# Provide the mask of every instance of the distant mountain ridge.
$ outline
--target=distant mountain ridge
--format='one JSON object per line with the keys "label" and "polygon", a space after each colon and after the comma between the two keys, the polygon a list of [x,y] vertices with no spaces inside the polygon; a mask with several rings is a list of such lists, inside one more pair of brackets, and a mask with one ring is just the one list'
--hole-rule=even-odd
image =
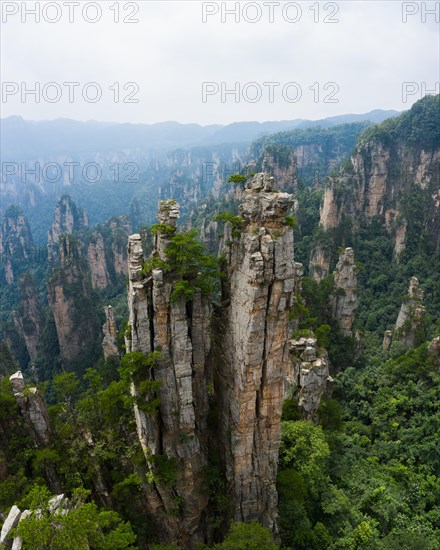
{"label": "distant mountain ridge", "polygon": [[1,119],[1,154],[3,161],[18,161],[30,158],[67,154],[72,157],[94,152],[119,151],[126,149],[150,150],[158,152],[181,147],[205,146],[226,143],[249,143],[265,135],[299,128],[303,129],[316,126],[329,127],[348,122],[369,121],[375,124],[400,113],[393,110],[375,110],[367,113],[341,115],[314,121],[301,119],[279,121],[255,122],[236,122],[226,125],[215,125],[183,124],[171,121],[152,124],[111,123],[92,121],[82,122],[69,119],[58,119],[51,121],[27,121],[17,115]]}

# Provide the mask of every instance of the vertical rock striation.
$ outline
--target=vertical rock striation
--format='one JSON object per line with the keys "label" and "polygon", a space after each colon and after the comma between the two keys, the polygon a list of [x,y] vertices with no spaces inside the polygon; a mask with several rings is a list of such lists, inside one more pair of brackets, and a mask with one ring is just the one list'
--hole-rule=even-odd
{"label": "vertical rock striation", "polygon": [[[156,415],[148,414],[135,404],[135,414],[138,434],[151,475],[151,490],[148,498],[151,511],[159,518],[163,516],[163,527],[169,540],[178,539],[186,547],[192,547],[199,540],[203,540],[203,517],[208,501],[205,483],[205,470],[207,463],[207,446],[206,421],[208,404],[207,399],[206,362],[210,349],[210,308],[208,299],[197,290],[191,300],[185,301],[184,296],[172,301],[171,296],[176,274],[157,269],[145,274],[142,269],[144,259],[141,236],[136,234],[129,237],[128,253],[129,271],[129,320],[130,332],[127,339],[127,350],[133,352],[139,351],[145,353],[160,351],[160,358],[152,375],[160,384],[158,395],[160,401]],[[174,201],[162,201],[158,216],[160,224],[168,228],[166,233],[158,232],[155,237],[153,255],[166,262],[166,249],[175,230],[179,211]],[[176,468],[176,478],[171,485],[163,480],[157,465],[171,460]],[[139,397],[138,387],[133,386],[133,396]]]}
{"label": "vertical rock striation", "polygon": [[35,387],[25,389],[25,384],[22,373],[19,371],[9,377],[12,387],[14,396],[19,406],[23,418],[33,438],[35,445],[43,447],[49,445],[50,435],[50,428],[48,410],[45,402],[43,398]]}
{"label": "vertical rock striation", "polygon": [[317,348],[317,342],[315,337],[304,337],[290,342],[290,347],[293,370],[293,375],[291,379],[293,393],[297,395],[298,399],[298,405],[301,413],[304,418],[315,421],[317,420],[317,412],[320,404],[321,398],[327,388],[328,383],[332,380],[329,375],[329,364],[328,355],[325,350]]}
{"label": "vertical rock striation", "polygon": [[275,146],[277,145],[269,145],[271,146],[266,146],[263,152],[262,169],[265,173],[270,174],[275,180],[279,189],[283,191],[292,192],[296,190],[297,184],[297,168],[295,155],[292,147],[285,145]]}
{"label": "vertical rock striation", "polygon": [[334,274],[335,295],[333,299],[333,313],[339,324],[343,332],[347,336],[353,336],[352,328],[358,305],[357,294],[357,268],[355,264],[354,253],[352,248],[346,248],[339,256],[339,260],[336,266]]}
{"label": "vertical rock striation", "polygon": [[331,249],[328,248],[318,243],[311,252],[309,263],[309,271],[311,276],[315,281],[319,282],[329,274],[332,255]]}
{"label": "vertical rock striation", "polygon": [[220,436],[223,448],[227,480],[233,504],[233,516],[236,521],[258,520],[268,527],[276,530],[277,512],[277,494],[275,485],[277,470],[284,383],[289,367],[288,342],[288,315],[294,288],[293,233],[284,220],[295,202],[290,194],[273,192],[273,178],[258,173],[247,185],[239,212],[246,222],[240,236],[234,240],[227,255],[227,281],[223,290],[223,300],[227,305],[223,312],[223,332],[216,360],[215,389],[219,405],[219,420]]}
{"label": "vertical rock striation", "polygon": [[90,270],[91,276],[91,280],[93,288],[104,289],[110,284],[110,278],[106,263],[106,254],[103,237],[101,233],[95,231],[92,235],[92,240],[87,247],[87,260]]}
{"label": "vertical rock striation", "polygon": [[89,224],[88,219],[87,211],[76,206],[76,205],[69,195],[63,195],[57,204],[55,211],[54,220],[48,234],[48,254],[49,260],[53,261],[58,257],[59,251],[59,245],[60,237],[65,234],[71,234],[77,231],[87,228]]}
{"label": "vertical rock striation", "polygon": [[25,343],[31,361],[35,360],[38,353],[40,336],[44,325],[44,321],[42,309],[37,297],[34,281],[31,275],[27,274],[21,276],[19,281],[20,301],[20,306],[17,311],[13,312],[12,316],[14,324],[19,334]]}
{"label": "vertical rock striation", "polygon": [[77,369],[83,369],[85,364],[91,364],[100,352],[98,342],[100,331],[89,273],[83,259],[79,255],[77,243],[72,235],[63,235],[60,240],[60,266],[54,270],[48,282],[48,294],[49,304],[54,316],[63,367],[67,370]]}
{"label": "vertical rock striation", "polygon": [[[142,402],[142,382],[134,379],[132,391],[138,435],[145,455],[151,483],[148,497],[149,509],[162,526],[164,541],[177,540],[185,547],[191,548],[210,534],[205,520],[209,510],[207,470],[209,451],[219,457],[220,468],[225,471],[232,518],[237,521],[257,520],[277,532],[277,502],[276,481],[280,435],[280,424],[285,383],[290,368],[289,347],[289,310],[301,284],[302,266],[293,262],[293,233],[286,219],[294,204],[292,195],[273,191],[273,177],[258,173],[248,184],[244,192],[236,227],[226,223],[222,259],[226,274],[222,282],[221,302],[211,309],[210,298],[197,289],[185,297],[176,297],[173,291],[181,281],[182,274],[173,273],[167,250],[174,238],[179,210],[174,201],[163,201],[160,206],[151,259],[146,270],[142,237],[138,234],[130,236],[128,246],[129,290],[129,329],[126,335],[127,352],[161,352],[156,364],[149,372],[150,379],[160,383],[157,395],[160,400],[156,413],[147,413]],[[158,466],[171,461],[178,469],[172,483],[165,483]],[[212,378],[215,409],[211,409],[211,426],[215,426],[215,434],[208,435],[208,395]]]}
{"label": "vertical rock striation", "polygon": [[402,342],[404,346],[410,349],[417,347],[424,341],[424,334],[425,308],[423,304],[424,293],[420,285],[419,280],[415,277],[411,277],[407,296],[404,299],[399,312],[395,327],[393,339]]}
{"label": "vertical rock striation", "polygon": [[16,206],[10,206],[5,213],[0,229],[0,261],[3,265],[4,275],[7,285],[13,284],[17,277],[31,257],[34,245],[29,225],[26,218],[20,208]]}
{"label": "vertical rock striation", "polygon": [[117,328],[115,314],[113,309],[110,305],[104,307],[105,316],[107,317],[102,329],[104,335],[102,344],[103,354],[105,359],[112,356],[118,356],[119,354],[117,343]]}

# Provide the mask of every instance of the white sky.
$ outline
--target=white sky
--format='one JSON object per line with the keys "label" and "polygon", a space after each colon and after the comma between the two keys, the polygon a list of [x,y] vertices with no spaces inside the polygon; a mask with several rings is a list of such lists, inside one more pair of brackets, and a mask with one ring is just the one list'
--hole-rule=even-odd
{"label": "white sky", "polygon": [[[239,2],[238,23],[228,14],[224,24],[220,18],[225,7],[231,10],[237,2],[204,2],[199,0],[118,2],[120,17],[127,17],[138,6],[137,23],[115,23],[116,1],[96,2],[102,9],[102,18],[94,24],[85,21],[81,10],[88,4],[86,16],[93,19],[96,11],[91,2],[81,1],[75,9],[74,21],[69,23],[69,7],[62,1],[58,1],[60,21],[52,24],[46,20],[57,17],[55,2],[7,2],[2,0],[1,54],[2,94],[1,116],[20,115],[27,119],[37,120],[64,117],[80,120],[151,123],[172,120],[205,124],[252,120],[315,119],[347,113],[362,113],[376,108],[401,110],[408,108],[425,93],[426,88],[439,91],[440,71],[439,1],[413,2],[388,1],[290,2]],[[263,95],[259,101],[252,103],[241,95],[238,102],[229,94],[222,103],[220,91],[202,101],[202,82],[224,83],[229,89],[239,82],[240,91],[252,99],[259,88],[245,86],[251,82],[256,82]],[[49,82],[57,83],[62,94],[59,101],[50,104],[40,92],[40,104],[30,95],[23,102],[19,93],[33,87],[37,81],[42,87]],[[121,99],[127,94],[122,88],[126,82],[134,82],[139,86],[138,103],[114,102],[114,93],[109,88],[115,81],[121,85]],[[87,103],[82,96],[83,85],[96,81],[102,91],[102,98],[97,103]],[[405,104],[402,100],[403,82],[412,82],[414,91]],[[78,82],[72,104],[64,82]],[[331,81],[340,88],[334,95],[335,103],[323,102],[324,97],[336,89],[334,85],[324,88]],[[23,6],[29,9],[35,6],[40,14],[40,22],[36,24],[34,16],[25,13]],[[282,87],[291,81],[297,84],[284,90],[289,99],[299,99],[294,103],[288,102],[282,95]],[[277,82],[271,103],[266,82]],[[217,13],[202,21],[202,6]],[[256,4],[260,7],[261,19],[255,23],[246,22],[258,16]],[[437,10],[437,14],[422,13],[422,3],[430,10]],[[45,89],[51,98],[58,90],[53,87]],[[325,16],[339,22],[323,23]],[[404,11],[408,12],[406,24],[401,20]],[[17,90],[14,95],[5,95],[5,90]],[[297,23],[287,22],[286,18],[297,19]],[[272,9],[274,22],[269,21]],[[301,98],[295,94],[301,89]]]}

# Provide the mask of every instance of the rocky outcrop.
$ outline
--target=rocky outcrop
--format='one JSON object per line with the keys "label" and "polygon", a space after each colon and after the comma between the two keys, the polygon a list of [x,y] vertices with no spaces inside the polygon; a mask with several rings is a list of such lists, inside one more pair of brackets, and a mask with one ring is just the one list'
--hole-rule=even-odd
{"label": "rocky outcrop", "polygon": [[244,195],[244,201],[240,206],[240,214],[245,221],[239,237],[235,238],[227,253],[227,281],[223,286],[223,309],[220,322],[223,329],[216,351],[215,390],[218,401],[220,438],[223,450],[228,485],[233,507],[233,518],[238,521],[258,520],[276,531],[277,513],[277,494],[275,486],[280,436],[280,421],[284,391],[284,380],[289,370],[288,337],[288,315],[294,290],[293,231],[285,224],[285,218],[294,203],[292,195],[275,192],[273,178],[258,173],[247,185]]}
{"label": "rocky outcrop", "polygon": [[[165,540],[179,540],[186,547],[190,548],[204,537],[204,526],[203,517],[208,501],[205,485],[205,469],[207,464],[206,443],[207,392],[206,363],[210,348],[210,308],[208,299],[197,290],[191,300],[187,301],[182,297],[172,301],[171,296],[176,275],[157,268],[146,274],[142,269],[144,258],[140,234],[130,236],[128,248],[129,282],[128,294],[130,330],[127,339],[127,351],[148,353],[160,351],[160,358],[151,375],[160,385],[157,394],[160,400],[156,414],[147,414],[139,403],[134,406],[138,434],[150,473],[151,489],[147,497],[151,511],[162,528]],[[179,211],[175,201],[162,201],[158,217],[159,223],[168,228],[166,233],[158,232],[155,237],[153,255],[163,261],[167,261],[166,250],[171,236],[175,230]],[[160,464],[175,464],[176,476],[172,484],[165,482],[160,472]],[[133,384],[132,392],[137,401],[141,396],[140,386]],[[176,502],[181,501],[180,510]]]}
{"label": "rocky outcrop", "polygon": [[105,225],[111,230],[111,259],[112,267],[116,276],[120,276],[127,277],[127,239],[131,229],[129,216],[124,215],[112,217]]}
{"label": "rocky outcrop", "polygon": [[357,268],[355,264],[354,253],[352,248],[347,248],[339,254],[339,259],[334,272],[334,283],[333,310],[333,314],[345,336],[353,336],[352,328],[358,304],[357,293]]}
{"label": "rocky outcrop", "polygon": [[93,288],[103,289],[107,287],[111,284],[117,284],[121,279],[127,275],[127,255],[126,244],[129,233],[129,221],[127,216],[114,217],[104,225],[100,226],[90,235],[85,236],[85,242],[83,247],[81,247],[82,254],[86,257],[90,271],[92,284]]}
{"label": "rocky outcrop", "polygon": [[403,343],[405,347],[411,349],[416,347],[424,341],[424,336],[425,308],[423,304],[424,293],[420,285],[419,281],[416,277],[412,277],[410,281],[408,292],[404,299],[397,318],[393,338],[396,341]]}
{"label": "rocky outcrop", "polygon": [[18,310],[13,312],[12,316],[15,327],[20,336],[25,343],[31,361],[35,360],[38,354],[40,337],[44,324],[44,320],[41,306],[38,300],[33,279],[30,275],[23,275],[20,279],[19,283],[20,299],[20,306]]}
{"label": "rocky outcrop", "polygon": [[392,342],[393,332],[390,330],[386,330],[384,334],[383,342],[382,346],[384,351],[389,351],[391,347]]}
{"label": "rocky outcrop", "polygon": [[318,244],[311,252],[309,263],[309,268],[310,276],[315,280],[319,282],[329,274],[332,255],[331,250]]}
{"label": "rocky outcrop", "polygon": [[104,244],[104,240],[102,234],[98,232],[93,232],[93,241],[88,244],[87,249],[87,261],[90,269],[92,285],[95,288],[102,289],[107,287],[111,281],[107,270],[105,249]]}
{"label": "rocky outcrop", "polygon": [[0,229],[0,262],[3,263],[4,276],[7,284],[12,284],[22,270],[20,266],[31,258],[34,245],[29,225],[26,218],[20,208],[14,206],[10,206],[5,213]]}
{"label": "rocky outcrop", "polygon": [[116,320],[114,310],[111,305],[104,307],[105,317],[106,315],[106,320],[102,328],[102,331],[104,335],[102,343],[102,347],[105,360],[106,359],[112,356],[118,356],[119,354],[117,343],[117,331]]}
{"label": "rocky outcrop", "polygon": [[[320,225],[325,232],[344,226],[356,229],[378,221],[388,233],[394,244],[394,256],[397,261],[405,250],[408,239],[420,238],[422,234],[425,240],[429,239],[432,252],[440,248],[440,204],[438,200],[440,193],[440,151],[437,134],[432,129],[432,113],[438,113],[439,96],[427,96],[412,107],[410,111],[377,127],[369,129],[360,137],[349,164],[336,175],[329,178],[321,211]],[[423,212],[413,209],[413,204],[423,204]]]}
{"label": "rocky outcrop", "polygon": [[[13,536],[12,533],[13,529],[17,527],[19,523],[34,514],[41,517],[42,511],[40,508],[33,511],[29,510],[25,510],[22,512],[15,504],[11,509],[2,528],[0,538],[0,544],[4,544],[6,548],[13,550],[22,550],[23,546],[23,540],[19,535]],[[66,515],[72,507],[70,500],[63,494],[59,494],[49,500],[47,506],[47,512],[53,516],[59,515]]]}
{"label": "rocky outcrop", "polygon": [[332,379],[329,375],[329,362],[328,355],[326,351],[317,347],[317,342],[315,337],[311,335],[310,337],[302,337],[298,339],[290,341],[290,349],[292,365],[292,372],[288,378],[290,386],[287,391],[293,397],[297,397],[299,410],[304,418],[310,420],[317,421],[317,414],[321,399]]}
{"label": "rocky outcrop", "polygon": [[29,225],[22,211],[17,206],[10,206],[4,216],[0,231],[0,260],[9,257],[28,259],[32,251],[33,241]]}
{"label": "rocky outcrop", "polygon": [[63,195],[56,206],[53,223],[48,233],[48,254],[49,260],[53,261],[58,258],[59,250],[59,241],[61,236],[65,234],[70,234],[87,228],[89,224],[88,220],[87,211],[76,206],[76,205],[69,195]]}
{"label": "rocky outcrop", "polygon": [[266,146],[263,153],[262,167],[262,171],[272,176],[277,183],[279,189],[286,192],[294,192],[297,186],[296,167],[296,161],[293,148],[281,145],[282,146]]}
{"label": "rocky outcrop", "polygon": [[19,406],[23,418],[31,433],[36,446],[45,446],[49,444],[50,434],[50,428],[48,412],[46,404],[42,396],[35,387],[26,388],[22,373],[19,371],[9,377],[12,387],[14,396]]}
{"label": "rocky outcrop", "polygon": [[96,311],[95,301],[86,264],[79,255],[77,241],[70,235],[63,235],[60,239],[59,251],[60,255],[60,265],[53,272],[48,282],[48,294],[49,304],[54,316],[63,367],[68,370],[89,364],[96,358],[100,352],[99,340],[101,331]]}
{"label": "rocky outcrop", "polygon": [[11,532],[18,524],[20,520],[22,513],[20,509],[14,504],[10,510],[8,515],[2,527],[0,535],[0,544],[5,544],[6,548],[10,547],[13,541],[11,539]]}
{"label": "rocky outcrop", "polygon": [[[292,297],[292,306],[297,303],[302,291],[302,284],[304,272],[304,268],[302,264],[298,262],[294,262],[293,266],[294,274],[294,287]],[[299,328],[299,319],[296,315],[295,319],[291,316],[289,316],[289,335]]]}
{"label": "rocky outcrop", "polygon": [[[51,431],[48,410],[45,400],[36,387],[26,387],[24,379],[20,370],[9,377],[12,389],[12,392],[18,406],[20,422],[23,422],[26,430],[36,448],[41,449],[47,447],[50,443],[50,439]],[[54,465],[50,461],[43,464],[44,476],[50,488],[55,491],[61,491],[61,486],[59,477]]]}
{"label": "rocky outcrop", "polygon": [[[227,494],[232,503],[231,516],[237,521],[257,520],[277,531],[277,501],[276,482],[281,416],[285,379],[289,371],[289,312],[295,292],[300,288],[302,266],[293,262],[293,233],[286,220],[294,203],[292,195],[275,191],[273,178],[258,173],[247,185],[240,211],[239,229],[224,225],[229,238],[223,241],[226,277],[222,282],[221,302],[212,311],[209,298],[196,287],[186,296],[172,294],[182,274],[173,273],[167,250],[174,238],[179,210],[175,201],[161,202],[152,255],[146,272],[142,237],[138,234],[130,235],[128,246],[129,290],[129,329],[126,334],[127,352],[161,352],[154,367],[149,369],[149,379],[133,378],[132,391],[137,430],[149,471],[151,490],[147,495],[149,509],[162,526],[164,541],[179,540],[184,547],[191,548],[210,534],[206,521],[209,507],[206,473],[209,452],[215,453],[226,474]],[[147,410],[145,406],[154,396],[141,393],[147,380],[160,383],[155,395],[160,399],[156,411]],[[208,393],[215,404],[215,432],[210,438],[208,427]],[[175,476],[171,483],[164,483],[159,464],[176,465]],[[181,504],[176,509],[176,498]]]}
{"label": "rocky outcrop", "polygon": [[[293,234],[285,219],[294,203],[291,195],[274,191],[274,179],[259,173],[248,183],[240,209],[243,225],[239,231],[229,231],[229,238],[225,241],[227,281],[223,281],[222,304],[215,313],[221,329],[215,336],[216,348],[210,357],[210,326],[212,317],[208,300],[197,290],[189,301],[171,298],[176,276],[158,267],[147,273],[143,270],[144,256],[141,235],[135,234],[129,238],[129,331],[127,335],[127,350],[147,353],[160,350],[161,357],[154,370],[154,380],[160,381],[158,415],[147,414],[139,402],[134,406],[138,432],[155,489],[149,496],[149,507],[156,513],[175,511],[175,496],[183,498],[178,522],[168,517],[165,522],[169,540],[173,536],[190,546],[203,537],[203,517],[208,505],[203,471],[207,464],[207,432],[208,388],[211,358],[215,362],[214,391],[217,407],[219,437],[217,442],[225,469],[229,496],[233,504],[232,515],[236,521],[258,520],[276,530],[277,511],[276,475],[280,434],[280,421],[284,391],[284,380],[289,371],[288,316],[294,294],[300,287],[301,266],[293,262]],[[163,261],[168,260],[166,251],[176,227],[179,212],[176,203],[169,201],[162,204],[159,213],[159,229],[154,238],[153,256]],[[172,487],[166,486],[157,474],[157,463],[160,456],[177,461],[179,474]],[[134,383],[132,393],[137,400],[141,395],[140,387]]]}

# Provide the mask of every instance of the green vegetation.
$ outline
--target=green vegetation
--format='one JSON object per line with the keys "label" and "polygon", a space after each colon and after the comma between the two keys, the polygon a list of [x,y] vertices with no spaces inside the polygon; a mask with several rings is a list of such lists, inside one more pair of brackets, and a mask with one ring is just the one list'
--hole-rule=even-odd
{"label": "green vegetation", "polygon": [[387,145],[400,141],[405,141],[408,145],[419,146],[438,147],[440,144],[440,128],[439,124],[440,116],[440,95],[427,95],[423,98],[414,104],[411,109],[400,116],[388,119],[379,125],[375,125],[367,129],[359,138],[360,143],[374,140],[379,141]]}
{"label": "green vegetation", "polygon": [[349,368],[335,377],[335,399],[321,403],[319,426],[303,421],[283,421],[278,484],[280,496],[280,523],[283,545],[297,549],[344,548],[386,550],[394,548],[435,550],[440,544],[440,496],[438,478],[440,467],[437,436],[440,419],[440,398],[437,390],[440,376],[424,345],[395,359],[381,359],[376,355],[368,356],[366,365],[362,369]]}
{"label": "green vegetation", "polygon": [[218,221],[224,223],[230,223],[233,230],[238,230],[242,228],[244,223],[244,219],[240,216],[234,216],[232,213],[226,212],[219,214],[213,220]]}
{"label": "green vegetation", "polygon": [[171,273],[175,281],[171,298],[173,302],[183,298],[186,302],[192,300],[197,288],[205,295],[212,293],[216,288],[220,274],[217,257],[205,252],[204,246],[197,240],[197,230],[191,230],[184,233],[167,234],[169,238],[169,244],[165,247],[166,261],[155,255],[146,262],[143,269],[145,273],[149,273],[152,269],[161,269],[166,273]]}
{"label": "green vegetation", "polygon": [[297,147],[310,147],[309,152],[304,159],[298,159],[302,167],[298,171],[298,175],[306,186],[310,186],[315,180],[324,182],[326,177],[337,168],[339,164],[347,158],[354,147],[359,134],[369,126],[369,122],[360,122],[356,123],[344,124],[328,128],[324,128],[320,126],[277,133],[262,137],[254,142],[251,147],[252,158],[259,159],[257,168],[261,171],[264,154],[270,155],[281,169],[288,168],[292,155]]}
{"label": "green vegetation", "polygon": [[118,514],[112,511],[100,511],[94,502],[84,503],[90,492],[83,490],[78,490],[73,493],[72,500],[73,506],[66,515],[60,510],[51,510],[49,503],[51,496],[47,489],[43,486],[35,486],[23,502],[26,508],[34,512],[31,516],[21,521],[15,532],[23,540],[23,547],[27,550],[39,550],[43,548],[48,550],[65,549],[74,549],[81,550],[89,548],[101,550],[135,549],[136,537],[129,523],[123,522]]}
{"label": "green vegetation", "polygon": [[259,523],[254,521],[248,524],[238,523],[233,523],[223,543],[218,544],[213,547],[217,550],[276,550],[277,546],[272,540],[270,531],[262,527]]}
{"label": "green vegetation", "polygon": [[247,177],[243,175],[237,174],[235,174],[231,176],[227,179],[228,183],[237,183],[241,184],[245,182],[247,179]]}

